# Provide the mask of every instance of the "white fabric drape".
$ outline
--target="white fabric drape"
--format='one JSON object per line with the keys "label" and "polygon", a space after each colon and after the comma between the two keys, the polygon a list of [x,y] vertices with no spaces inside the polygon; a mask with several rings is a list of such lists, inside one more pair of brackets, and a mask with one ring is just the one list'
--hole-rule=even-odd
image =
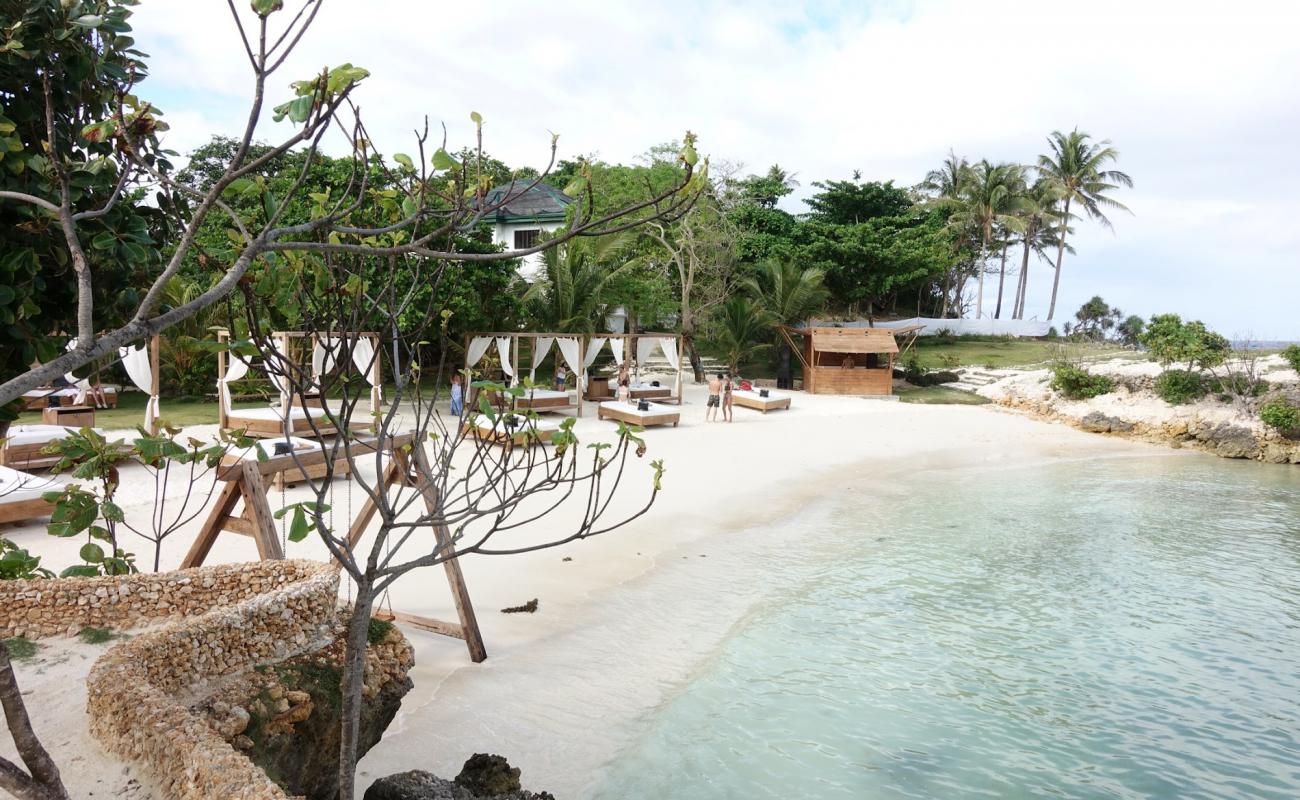
{"label": "white fabric drape", "polygon": [[660,342],[659,338],[649,337],[639,337],[636,341],[636,354],[638,370],[642,368],[649,359],[655,347],[659,346]]}
{"label": "white fabric drape", "polygon": [[320,376],[334,369],[337,354],[342,343],[341,339],[333,337],[321,337],[315,341],[312,357],[312,373],[313,379],[318,381]]}
{"label": "white fabric drape", "polygon": [[530,379],[535,381],[535,371],[549,353],[555,341],[555,337],[535,337],[531,360]]}
{"label": "white fabric drape", "polygon": [[229,384],[244,378],[251,366],[239,356],[232,352],[228,354],[227,368],[225,374],[218,379],[218,389],[219,399],[226,414],[230,414],[232,410],[232,399]]}
{"label": "white fabric drape", "polygon": [[512,380],[515,376],[515,371],[511,361],[510,351],[511,337],[496,337],[496,343],[503,373]]}
{"label": "white fabric drape", "polygon": [[577,338],[563,337],[555,340],[559,350],[570,371],[573,372],[579,382],[578,389],[580,394],[584,387],[585,379],[579,354],[579,342]]}
{"label": "white fabric drape", "polygon": [[[71,372],[64,374],[64,379],[72,386],[76,388],[78,392],[73,401],[73,405],[83,405],[86,401],[92,383],[87,379],[79,379]],[[73,336],[65,346],[65,351],[70,352],[74,350],[78,343],[78,338]]]}
{"label": "white fabric drape", "polygon": [[482,336],[474,337],[469,343],[466,356],[467,367],[472,368],[481,360],[486,353],[493,340],[491,337]]}
{"label": "white fabric drape", "polygon": [[145,429],[152,432],[154,423],[159,415],[159,396],[153,393],[153,375],[149,349],[145,347],[121,347],[119,352],[124,368],[133,384],[149,396],[145,412]]}
{"label": "white fabric drape", "polygon": [[607,337],[593,337],[589,340],[582,367],[584,371],[590,368],[598,356],[600,351],[607,341]]}
{"label": "white fabric drape", "polygon": [[380,407],[382,400],[380,383],[376,380],[375,360],[378,356],[372,340],[368,337],[359,336],[352,345],[352,356],[353,364],[371,387],[371,408],[374,412]]}
{"label": "white fabric drape", "polygon": [[622,338],[617,338],[611,337],[609,340],[609,347],[617,366],[621,367],[623,365],[625,358],[626,339]]}
{"label": "white fabric drape", "polygon": [[659,341],[660,346],[667,360],[674,371],[674,393],[676,397],[681,398],[681,376],[679,356],[677,348],[677,340],[673,337],[661,337]]}

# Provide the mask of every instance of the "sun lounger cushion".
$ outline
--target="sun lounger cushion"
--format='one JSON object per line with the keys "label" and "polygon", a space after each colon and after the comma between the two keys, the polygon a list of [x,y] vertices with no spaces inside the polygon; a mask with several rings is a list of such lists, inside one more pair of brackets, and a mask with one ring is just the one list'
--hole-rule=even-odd
{"label": "sun lounger cushion", "polygon": [[571,392],[543,389],[526,389],[523,394],[519,399],[523,400],[534,399],[540,400],[561,399],[567,399]]}
{"label": "sun lounger cushion", "polygon": [[757,390],[734,390],[734,395],[748,398],[756,400],[774,400],[786,398],[788,395],[770,389],[767,397],[761,396]]}
{"label": "sun lounger cushion", "polygon": [[[11,426],[6,437],[8,445],[14,446],[46,443],[65,438],[79,429],[53,425],[34,424]],[[101,429],[95,428],[96,432],[103,433]]]}
{"label": "sun lounger cushion", "polygon": [[[234,409],[227,415],[230,420],[244,419],[255,420],[278,421],[283,419],[280,407],[263,407]],[[297,404],[289,408],[289,419],[294,420],[325,417],[327,411],[323,408],[311,407],[305,409]]]}
{"label": "sun lounger cushion", "polygon": [[669,414],[680,414],[679,410],[673,407],[652,402],[648,403],[649,408],[644,411],[640,410],[636,403],[632,403],[616,401],[601,402],[602,407],[618,410],[623,413],[641,417]]}
{"label": "sun lounger cushion", "polygon": [[276,456],[276,443],[289,442],[296,452],[307,452],[314,449],[318,449],[324,446],[322,442],[296,437],[281,437],[273,439],[264,439],[256,441],[253,446],[243,449],[230,451],[226,456],[244,460],[249,459],[258,460],[257,451],[263,452],[268,459]]}
{"label": "sun lounger cushion", "polygon": [[0,504],[34,500],[40,499],[43,493],[60,488],[60,484],[47,477],[38,477],[0,465]]}
{"label": "sun lounger cushion", "polygon": [[[557,432],[560,428],[560,422],[538,417],[535,421],[530,421],[523,417],[517,417],[518,423],[515,432],[534,429],[539,432]],[[476,425],[481,432],[488,433],[494,431],[494,423],[485,416],[479,415],[476,421]],[[495,425],[495,431],[499,433],[508,432],[504,425],[499,420]]]}

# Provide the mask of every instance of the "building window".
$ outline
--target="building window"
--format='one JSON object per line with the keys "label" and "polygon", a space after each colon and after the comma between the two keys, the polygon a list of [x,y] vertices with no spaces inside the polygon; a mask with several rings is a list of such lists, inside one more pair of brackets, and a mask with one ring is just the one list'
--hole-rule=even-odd
{"label": "building window", "polygon": [[514,242],[513,249],[518,250],[528,249],[537,245],[540,231],[538,229],[514,230]]}

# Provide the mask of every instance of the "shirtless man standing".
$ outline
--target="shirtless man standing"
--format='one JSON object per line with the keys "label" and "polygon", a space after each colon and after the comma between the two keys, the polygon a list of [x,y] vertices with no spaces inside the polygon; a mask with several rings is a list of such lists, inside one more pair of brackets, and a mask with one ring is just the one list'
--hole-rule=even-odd
{"label": "shirtless man standing", "polygon": [[717,416],[718,410],[721,404],[721,394],[723,386],[723,375],[719,373],[708,382],[708,397],[706,407],[706,421],[717,421]]}

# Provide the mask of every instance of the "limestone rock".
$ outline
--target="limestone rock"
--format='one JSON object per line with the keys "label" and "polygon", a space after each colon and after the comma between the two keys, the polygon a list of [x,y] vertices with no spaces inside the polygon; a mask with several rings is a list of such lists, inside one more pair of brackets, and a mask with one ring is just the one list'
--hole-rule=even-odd
{"label": "limestone rock", "polygon": [[476,753],[466,761],[460,773],[454,781],[476,795],[490,797],[508,794],[520,789],[520,770],[510,766],[504,757],[492,754]]}

